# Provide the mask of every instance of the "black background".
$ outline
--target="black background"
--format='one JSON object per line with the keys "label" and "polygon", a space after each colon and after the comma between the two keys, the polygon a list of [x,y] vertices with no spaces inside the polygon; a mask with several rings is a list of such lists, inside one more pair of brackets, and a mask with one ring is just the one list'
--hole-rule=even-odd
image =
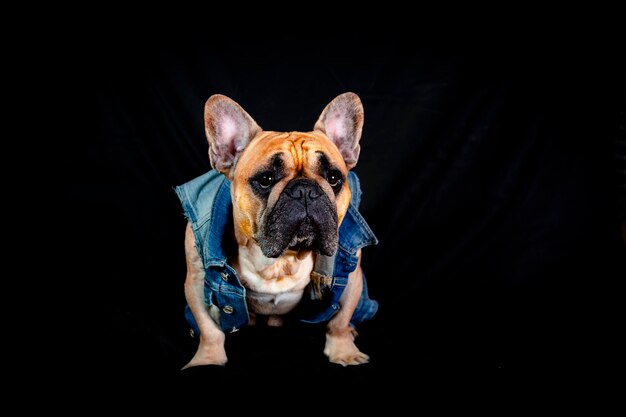
{"label": "black background", "polygon": [[[81,340],[68,346],[71,364],[98,378],[111,374],[119,380],[239,380],[258,376],[299,382],[319,378],[365,386],[397,381],[392,375],[418,376],[434,372],[524,370],[538,371],[610,367],[616,284],[626,276],[619,226],[624,219],[615,149],[624,101],[624,71],[616,43],[519,41],[502,45],[497,39],[445,42],[410,41],[404,36],[230,36],[203,29],[170,30],[157,26],[139,30],[114,26],[94,30],[99,36],[92,49],[82,52],[67,75],[80,87],[74,115],[81,139],[68,148],[64,194],[73,208],[69,238],[74,241],[72,265],[81,275],[72,285],[80,289],[81,325],[72,330]],[[329,364],[323,355],[324,327],[306,325],[283,329],[244,329],[227,337],[227,367],[206,367],[180,371],[196,350],[183,317],[185,266],[183,243],[185,221],[173,187],[210,170],[203,124],[203,104],[211,94],[220,93],[235,99],[265,130],[310,130],[326,103],[347,90],[360,95],[366,114],[357,167],[363,190],[361,212],[381,242],[364,250],[363,264],[371,296],[381,304],[376,318],[359,328],[358,346],[371,356],[371,364],[345,368]]]}

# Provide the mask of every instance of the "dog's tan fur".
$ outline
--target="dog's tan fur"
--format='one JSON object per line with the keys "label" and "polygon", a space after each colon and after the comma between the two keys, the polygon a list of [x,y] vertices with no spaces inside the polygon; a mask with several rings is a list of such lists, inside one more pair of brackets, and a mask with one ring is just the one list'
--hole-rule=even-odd
{"label": "dog's tan fur", "polygon": [[[268,325],[281,325],[281,316],[288,313],[299,303],[310,280],[316,257],[312,250],[286,251],[278,258],[265,257],[255,239],[264,205],[249,189],[248,180],[259,166],[265,164],[269,155],[281,153],[287,175],[274,185],[266,205],[270,206],[276,201],[287,184],[296,176],[314,179],[336,206],[340,224],[348,208],[351,196],[348,184],[336,195],[328,184],[319,177],[315,168],[315,153],[323,151],[335,167],[339,167],[345,176],[357,159],[345,158],[326,134],[325,116],[332,105],[349,106],[355,121],[357,136],[356,147],[360,136],[363,110],[357,96],[347,92],[327,106],[312,132],[283,132],[263,131],[243,109],[226,97],[216,94],[208,100],[205,109],[205,125],[210,145],[214,135],[238,127],[219,119],[231,116],[225,113],[238,108],[237,121],[243,120],[246,130],[252,138],[232,164],[221,163],[215,153],[211,154],[213,165],[231,180],[231,195],[233,203],[234,235],[238,245],[237,255],[228,261],[237,272],[246,292],[251,324],[255,323],[257,314],[268,315]],[[204,303],[204,268],[189,224],[185,235],[185,248],[187,263],[187,275],[185,285],[185,296],[200,330],[200,339],[196,353],[184,368],[212,364],[223,365],[228,361],[224,347],[225,335],[219,327],[219,315]],[[328,323],[324,352],[331,362],[343,365],[354,365],[367,362],[370,358],[358,349],[354,342],[356,331],[350,326],[350,320],[358,302],[363,285],[359,251],[357,269],[349,275],[348,283],[340,299],[340,310]]]}

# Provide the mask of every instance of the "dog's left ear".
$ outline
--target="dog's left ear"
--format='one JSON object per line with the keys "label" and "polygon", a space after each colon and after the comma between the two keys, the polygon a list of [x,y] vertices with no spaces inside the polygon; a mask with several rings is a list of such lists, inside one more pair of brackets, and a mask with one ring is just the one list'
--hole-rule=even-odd
{"label": "dog's left ear", "polygon": [[360,152],[360,146],[359,141],[361,137],[364,120],[364,110],[359,96],[351,92],[347,92],[338,96],[329,103],[322,112],[313,129],[318,130],[326,134],[335,144],[339,150],[349,170],[356,165]]}

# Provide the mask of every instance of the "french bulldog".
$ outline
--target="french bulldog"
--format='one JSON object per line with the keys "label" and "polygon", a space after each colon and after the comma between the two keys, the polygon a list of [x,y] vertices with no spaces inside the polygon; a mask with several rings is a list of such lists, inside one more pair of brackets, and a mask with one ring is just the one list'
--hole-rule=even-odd
{"label": "french bulldog", "polygon": [[[182,369],[200,365],[225,365],[227,361],[225,346],[226,332],[237,330],[240,322],[249,325],[264,323],[271,326],[280,326],[287,315],[294,312],[302,301],[309,297],[327,300],[329,314],[320,316],[327,323],[324,353],[331,362],[345,366],[367,363],[370,358],[355,345],[356,332],[353,317],[358,306],[370,303],[370,317],[378,305],[368,298],[361,265],[361,247],[377,241],[354,207],[355,196],[348,178],[359,157],[364,111],[360,98],[350,91],[334,98],[323,110],[311,132],[264,131],[238,103],[223,95],[215,94],[207,100],[204,111],[205,127],[211,171],[199,186],[176,187],[188,217],[185,235],[185,248],[187,271],[184,289],[188,308],[199,332],[198,351]],[[335,277],[317,273],[316,265],[335,262],[333,256],[345,256],[353,261],[342,261],[340,265],[349,265],[343,282],[335,266]],[[220,241],[231,241],[233,249],[228,256],[221,254]],[[360,245],[351,234],[358,226],[366,238]],[[340,244],[342,232],[346,242],[357,242],[354,246]],[[324,296],[332,286],[337,303],[332,303],[333,294]],[[342,224],[349,214],[351,226]],[[208,223],[222,225],[207,227]],[[353,253],[337,254],[343,250]]]}

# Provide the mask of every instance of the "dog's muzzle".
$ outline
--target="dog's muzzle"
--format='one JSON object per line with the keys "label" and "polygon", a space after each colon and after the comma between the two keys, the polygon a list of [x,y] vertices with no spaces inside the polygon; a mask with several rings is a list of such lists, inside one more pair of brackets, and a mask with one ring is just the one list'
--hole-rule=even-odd
{"label": "dog's muzzle", "polygon": [[338,234],[338,223],[336,207],[316,182],[307,178],[296,178],[288,183],[272,209],[267,214],[262,226],[257,240],[265,256],[273,258],[281,255],[287,248],[296,250],[303,249],[311,249],[325,255],[330,256],[336,251]]}

